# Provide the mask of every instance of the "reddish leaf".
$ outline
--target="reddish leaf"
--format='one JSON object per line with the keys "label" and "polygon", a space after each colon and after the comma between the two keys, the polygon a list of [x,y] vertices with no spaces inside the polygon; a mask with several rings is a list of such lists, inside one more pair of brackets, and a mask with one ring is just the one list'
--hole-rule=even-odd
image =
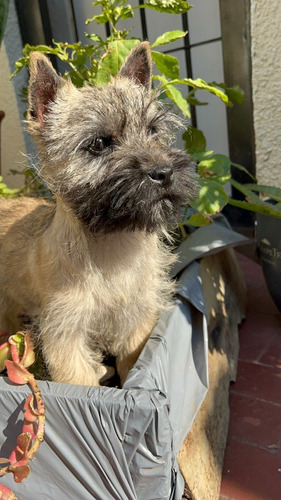
{"label": "reddish leaf", "polygon": [[25,411],[24,415],[25,419],[29,422],[34,422],[38,419],[39,413],[38,411],[34,409],[34,398],[32,394],[30,394],[27,399],[24,405],[24,409]]}
{"label": "reddish leaf", "polygon": [[28,477],[30,472],[30,467],[27,465],[18,465],[20,466],[15,466],[12,470],[14,477],[14,479],[16,483],[21,483],[24,479]]}
{"label": "reddish leaf", "polygon": [[22,460],[27,458],[27,453],[29,450],[32,438],[32,434],[28,432],[23,432],[18,436],[17,441],[17,445],[15,449],[13,451],[10,456],[10,461],[13,465]]}
{"label": "reddish leaf", "polygon": [[25,334],[24,345],[24,353],[21,359],[21,363],[26,367],[28,367],[33,364],[35,360],[35,356],[33,343],[31,339],[31,333],[29,332]]}
{"label": "reddish leaf", "polygon": [[11,344],[10,345],[10,349],[12,360],[17,363],[19,363],[19,357],[17,345]]}
{"label": "reddish leaf", "polygon": [[28,451],[31,443],[31,434],[29,433],[23,433],[19,435],[17,441],[17,447],[23,452],[25,457],[26,457]]}
{"label": "reddish leaf", "polygon": [[7,361],[6,360],[5,365],[7,369],[9,379],[13,382],[17,384],[22,385],[26,384],[28,382],[29,374],[28,372],[17,363],[13,361]]}
{"label": "reddish leaf", "polygon": [[20,357],[21,355],[24,351],[25,340],[24,339],[24,335],[22,332],[18,332],[18,333],[9,337],[8,341],[10,345],[11,350],[12,360],[18,363],[20,361]]}
{"label": "reddish leaf", "polygon": [[17,498],[11,489],[6,486],[2,484],[0,484],[0,499],[3,500],[17,500]]}
{"label": "reddish leaf", "polygon": [[23,457],[23,453],[21,452],[20,452],[16,447],[12,452],[10,456],[10,461],[11,465],[14,465],[18,463]]}
{"label": "reddish leaf", "polygon": [[32,436],[31,437],[32,442],[33,440],[36,436],[36,431],[37,429],[34,423],[29,422],[26,420],[24,420],[24,424],[22,430],[23,433],[28,433]]}

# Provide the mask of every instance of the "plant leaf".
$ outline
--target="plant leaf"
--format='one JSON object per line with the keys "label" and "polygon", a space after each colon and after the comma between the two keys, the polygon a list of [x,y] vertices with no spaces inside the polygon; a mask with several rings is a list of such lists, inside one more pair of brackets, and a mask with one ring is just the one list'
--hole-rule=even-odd
{"label": "plant leaf", "polygon": [[139,8],[150,8],[159,12],[165,13],[178,14],[182,14],[186,12],[191,8],[192,8],[192,5],[188,4],[186,0],[149,0],[144,4],[139,6]]}
{"label": "plant leaf", "polygon": [[229,199],[228,203],[239,208],[270,216],[275,216],[273,217],[281,218],[281,207],[279,207],[280,212],[274,208],[273,209],[274,205],[267,204],[262,202],[261,204],[257,204],[257,203],[240,200]]}
{"label": "plant leaf", "polygon": [[9,379],[13,382],[20,385],[23,385],[27,383],[29,374],[17,363],[9,360],[5,362],[5,365],[7,369]]}
{"label": "plant leaf", "polygon": [[13,492],[10,488],[2,484],[0,484],[0,496],[1,500],[17,500],[17,498]]}
{"label": "plant leaf", "polygon": [[248,188],[243,184],[239,183],[239,182],[232,178],[231,181],[231,185],[236,189],[241,192],[244,196],[250,200],[255,202],[257,204],[261,205],[264,203],[253,191]]}
{"label": "plant leaf", "polygon": [[230,175],[231,167],[231,163],[228,157],[224,155],[218,154],[214,155],[201,161],[198,166],[198,170],[199,174],[203,177],[218,176],[223,176]]}
{"label": "plant leaf", "polygon": [[19,363],[22,356],[23,356],[25,348],[25,335],[21,332],[17,332],[19,333],[10,336],[8,340],[9,344],[10,344],[11,354],[12,360],[17,363]]}
{"label": "plant leaf", "polygon": [[201,90],[207,91],[215,95],[221,99],[225,104],[230,105],[232,105],[231,104],[227,95],[227,94],[218,88],[211,84],[209,84],[202,79],[201,78],[197,78],[196,80],[189,78],[182,78],[184,79],[180,79],[172,81],[171,83],[176,84],[184,84],[196,89]]}
{"label": "plant leaf", "polygon": [[95,34],[89,34],[86,32],[84,32],[84,36],[93,41],[102,44],[104,43],[102,39],[102,38]]}
{"label": "plant leaf", "polygon": [[224,83],[222,83],[212,82],[212,85],[218,86],[224,90],[226,94],[229,98],[231,102],[240,105],[243,103],[244,97],[244,91],[237,85],[231,86],[233,87],[229,87]]}
{"label": "plant leaf", "polygon": [[183,96],[179,89],[178,89],[172,85],[169,85],[169,86],[165,88],[165,92],[168,97],[175,103],[185,117],[189,117],[190,119],[190,109],[188,104],[186,100]]}
{"label": "plant leaf", "polygon": [[219,213],[222,209],[228,202],[228,197],[223,188],[221,184],[217,182],[199,178],[197,181],[200,187],[199,190],[199,195],[194,201],[190,203],[191,207],[195,209],[199,212],[203,214],[214,214]]}
{"label": "plant leaf", "polygon": [[[273,205],[264,201],[257,196],[254,192],[245,185],[240,184],[240,183],[233,179],[231,179],[231,185],[241,192],[246,197],[246,201],[243,201],[244,205],[235,205],[245,209],[268,215],[272,215],[277,217],[281,217],[281,204]],[[234,204],[233,201],[237,201],[232,199],[232,204]]]}
{"label": "plant leaf", "polygon": [[102,13],[97,15],[96,15],[91,18],[86,20],[85,23],[86,25],[93,21],[94,21],[98,24],[104,24],[108,21],[108,17],[106,13]]}
{"label": "plant leaf", "polygon": [[192,155],[194,159],[195,160],[199,162],[204,159],[209,157],[215,152],[212,150],[207,150],[209,151],[204,151],[196,153],[193,153]]}
{"label": "plant leaf", "polygon": [[154,43],[150,46],[153,48],[158,46],[167,44],[175,41],[181,38],[185,37],[188,32],[187,31],[173,30],[175,31],[171,31],[164,33],[156,39]]}
{"label": "plant leaf", "polygon": [[31,437],[32,437],[30,433],[23,433],[19,435],[17,439],[17,446],[23,454],[24,457],[26,458],[31,442]]}
{"label": "plant leaf", "polygon": [[227,174],[229,175],[215,176],[214,175],[211,179],[212,182],[213,180],[217,182],[218,182],[223,185],[226,184],[226,183],[231,181],[231,174]]}
{"label": "plant leaf", "polygon": [[122,8],[120,13],[120,17],[124,20],[134,17],[134,12],[131,6],[129,5],[127,6]]}
{"label": "plant leaf", "polygon": [[239,164],[232,162],[231,161],[231,165],[239,170],[245,172],[255,183],[256,181],[256,177],[251,174],[245,167]]}
{"label": "plant leaf", "polygon": [[190,217],[184,224],[189,224],[194,226],[195,227],[201,227],[209,225],[213,223],[213,222],[212,218],[208,215],[199,213],[195,213],[197,214],[192,214]]}
{"label": "plant leaf", "polygon": [[29,331],[25,334],[23,334],[24,336],[24,350],[20,360],[20,363],[26,368],[33,364],[35,360],[35,355],[33,343],[31,339],[31,334]]}
{"label": "plant leaf", "polygon": [[253,184],[245,184],[244,186],[252,191],[258,192],[268,197],[277,202],[281,203],[281,189],[276,187],[263,185]]}
{"label": "plant leaf", "polygon": [[206,140],[204,135],[202,131],[194,127],[188,127],[188,129],[183,133],[182,137],[185,142],[185,149],[191,154],[198,153],[204,151],[206,147]]}
{"label": "plant leaf", "polygon": [[153,77],[154,79],[160,81],[163,89],[168,97],[174,102],[183,114],[184,116],[189,117],[190,117],[190,111],[189,106],[186,100],[183,96],[180,90],[175,87],[171,82],[164,77],[166,76],[159,76],[157,75]]}
{"label": "plant leaf", "polygon": [[208,102],[203,102],[198,100],[195,96],[190,93],[192,92],[190,92],[187,97],[187,101],[190,105],[197,106],[207,106],[208,104]]}
{"label": "plant leaf", "polygon": [[14,478],[14,480],[16,483],[20,483],[29,476],[30,471],[30,467],[27,465],[22,465],[20,466],[15,466],[12,470]]}
{"label": "plant leaf", "polygon": [[34,407],[34,398],[33,394],[30,394],[26,400],[24,407],[25,413],[24,411],[24,416],[27,421],[31,423],[35,422],[38,419],[39,413]]}
{"label": "plant leaf", "polygon": [[97,84],[102,85],[107,84],[111,76],[116,76],[118,73],[125,59],[129,53],[132,48],[139,43],[139,39],[130,39],[128,40],[116,40],[108,43],[108,52],[104,56],[99,67],[97,74]]}
{"label": "plant leaf", "polygon": [[179,63],[176,57],[175,57],[158,52],[152,51],[151,53],[153,61],[154,61],[159,71],[167,77],[172,79],[179,78]]}

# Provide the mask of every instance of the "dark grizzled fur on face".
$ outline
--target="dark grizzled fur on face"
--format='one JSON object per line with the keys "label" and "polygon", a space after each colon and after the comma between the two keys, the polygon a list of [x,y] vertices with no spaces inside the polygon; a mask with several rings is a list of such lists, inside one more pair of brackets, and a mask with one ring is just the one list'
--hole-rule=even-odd
{"label": "dark grizzled fur on face", "polygon": [[[103,234],[122,230],[131,231],[138,229],[150,232],[160,229],[166,229],[176,223],[180,205],[187,203],[195,194],[194,175],[194,166],[185,152],[170,147],[172,135],[171,131],[180,121],[158,101],[156,94],[152,95],[144,88],[121,77],[104,88],[88,88],[81,89],[71,109],[66,106],[62,127],[59,125],[61,118],[55,105],[47,117],[45,133],[42,137],[47,155],[43,163],[48,165],[56,163],[57,150],[59,154],[58,161],[68,166],[71,158],[71,168],[58,170],[46,180],[52,189],[73,211],[76,217],[81,221],[95,234]],[[73,122],[72,115],[79,116],[79,108],[84,110],[79,122]],[[101,146],[101,150],[95,150],[97,144]],[[64,133],[60,137],[60,127]]]}
{"label": "dark grizzled fur on face", "polygon": [[[172,149],[163,143],[162,138],[165,134],[169,113],[158,112],[155,116],[154,125],[145,130],[141,127],[140,134],[134,138],[128,138],[130,126],[129,118],[118,136],[114,138],[112,133],[107,136],[108,144],[98,157],[107,164],[100,182],[92,186],[90,182],[80,187],[75,187],[61,194],[63,198],[72,209],[77,217],[86,224],[92,232],[102,234],[119,230],[127,230],[132,231],[136,229],[145,230],[152,232],[160,228],[166,228],[176,223],[179,213],[179,207],[188,201],[188,196],[190,192],[194,193],[192,179],[188,174],[193,174],[193,168],[186,154],[177,149]],[[90,157],[94,155],[85,148],[85,161],[95,161]]]}
{"label": "dark grizzled fur on face", "polygon": [[[87,225],[89,229],[95,233],[105,233],[117,230],[127,230],[131,231],[137,229],[153,232],[159,228],[166,228],[176,223],[179,213],[179,207],[187,201],[187,193],[190,185],[187,181],[185,173],[187,166],[186,155],[174,152],[166,155],[165,160],[158,163],[155,158],[157,147],[153,153],[137,151],[124,157],[124,170],[111,173],[92,191],[90,183],[83,187],[74,189],[64,195],[64,199],[74,211],[76,216]],[[149,174],[158,168],[159,176],[170,177],[165,183],[152,179]],[[115,161],[113,152],[111,161]],[[148,149],[154,145],[147,144]],[[118,154],[122,154],[121,147]],[[151,164],[150,170],[146,169]]]}

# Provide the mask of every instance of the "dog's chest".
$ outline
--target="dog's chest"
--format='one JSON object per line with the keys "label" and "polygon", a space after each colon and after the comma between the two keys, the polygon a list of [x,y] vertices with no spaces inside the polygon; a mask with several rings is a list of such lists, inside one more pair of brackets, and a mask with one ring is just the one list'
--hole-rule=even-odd
{"label": "dog's chest", "polygon": [[157,250],[150,245],[144,245],[142,240],[135,245],[122,244],[113,246],[104,245],[103,250],[96,251],[90,266],[91,272],[86,273],[84,284],[84,301],[88,302],[92,323],[97,329],[108,335],[113,331],[115,337],[117,332],[122,332],[123,335],[135,328],[137,324],[146,316],[148,310],[156,309],[157,293],[160,279],[156,254]]}

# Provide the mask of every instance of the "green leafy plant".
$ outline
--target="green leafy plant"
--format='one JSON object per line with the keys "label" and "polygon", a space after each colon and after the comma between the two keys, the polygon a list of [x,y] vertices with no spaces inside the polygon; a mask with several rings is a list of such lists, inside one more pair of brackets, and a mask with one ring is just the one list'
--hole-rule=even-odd
{"label": "green leafy plant", "polygon": [[[83,45],[81,41],[73,44],[58,42],[53,42],[53,46],[40,45],[34,46],[26,45],[23,50],[23,57],[16,62],[16,69],[12,76],[16,75],[23,67],[29,64],[30,53],[35,50],[58,58],[69,66],[63,76],[70,79],[78,88],[86,84],[105,85],[111,77],[116,75],[129,52],[140,40],[129,36],[130,30],[120,30],[116,27],[119,21],[133,18],[136,10],[141,8],[154,9],[160,13],[183,14],[192,7],[186,0],[148,0],[142,5],[133,8],[126,0],[95,0],[92,5],[101,8],[101,12],[86,20],[86,24],[95,23],[102,24],[109,23],[111,35],[104,40],[96,34],[84,34],[91,42]],[[193,156],[198,165],[199,179],[199,197],[191,204],[195,212],[188,220],[181,221],[181,226],[187,223],[197,226],[211,224],[213,215],[221,211],[227,203],[245,209],[281,217],[281,210],[278,202],[274,207],[262,199],[256,192],[265,192],[262,186],[251,184],[244,186],[232,178],[231,169],[236,168],[246,171],[245,167],[232,163],[228,157],[206,150],[206,142],[203,132],[193,127],[188,127],[183,136],[186,148]],[[161,91],[161,98],[166,98],[172,102],[177,110],[186,118],[191,117],[190,106],[206,105],[195,96],[198,90],[213,94],[227,106],[239,105],[243,100],[243,92],[237,85],[230,87],[220,82],[207,82],[200,78],[180,78],[179,62],[176,57],[154,50],[161,46],[167,45],[186,36],[186,32],[177,30],[164,33],[151,43],[153,60],[159,74],[152,76]],[[245,196],[245,200],[235,200],[228,195],[226,187],[228,182]],[[28,194],[43,193],[44,189],[37,180],[34,191],[30,186]],[[33,183],[27,182],[22,194],[26,194],[26,189]],[[278,191],[278,201],[281,196]],[[254,183],[257,179],[251,178]]]}
{"label": "green leafy plant", "polygon": [[[116,75],[129,52],[140,40],[136,38],[129,37],[130,30],[117,30],[117,23],[121,20],[126,20],[133,17],[136,10],[142,8],[153,9],[161,13],[180,14],[187,12],[192,6],[184,0],[180,1],[176,0],[150,0],[137,7],[132,7],[127,0],[95,0],[92,6],[101,8],[101,12],[86,20],[86,24],[93,23],[103,24],[108,23],[111,33],[105,40],[95,34],[84,34],[92,43],[83,45],[81,41],[73,44],[58,42],[53,42],[53,46],[40,45],[34,46],[26,45],[23,50],[23,57],[16,62],[16,69],[12,76],[16,75],[23,67],[29,65],[30,53],[35,50],[45,54],[55,56],[69,66],[64,74],[64,78],[70,78],[78,88],[86,84],[105,85],[111,77]],[[166,97],[171,100],[184,117],[191,117],[190,106],[196,104],[202,104],[196,99],[195,94],[198,89],[214,94],[228,106],[232,106],[233,102],[241,101],[241,90],[237,87],[229,88],[223,84],[214,82],[208,83],[202,79],[180,78],[180,69],[177,57],[157,51],[158,47],[172,43],[186,36],[186,32],[177,30],[164,33],[151,43],[152,51],[152,57],[159,74],[153,77],[162,92],[162,98]],[[187,134],[192,134],[194,144],[201,133],[195,129],[189,128]],[[27,194],[25,189],[21,194]]]}
{"label": "green leafy plant", "polygon": [[[41,392],[33,374],[26,369],[34,363],[35,357],[32,344],[29,333],[25,334],[20,332],[14,335],[9,336],[4,332],[0,332],[0,373],[6,368],[8,377],[12,383],[23,385],[28,384],[33,392],[28,396],[24,405],[24,421],[22,431],[18,437],[16,447],[12,452],[9,458],[0,458],[0,477],[12,472],[15,482],[20,483],[29,475],[30,471],[29,463],[34,457],[43,439],[44,434],[45,410]],[[12,490],[4,485],[0,484],[0,498],[4,500],[12,500],[16,498]]]}
{"label": "green leafy plant", "polygon": [[3,181],[3,179],[1,175],[0,178],[0,197],[11,198],[17,197],[20,194],[21,190],[16,188],[9,188]]}
{"label": "green leafy plant", "polygon": [[[212,151],[203,151],[192,154],[196,162],[197,161],[199,177],[198,181],[199,187],[199,196],[191,203],[191,207],[195,209],[196,213],[191,215],[189,219],[180,224],[190,224],[196,226],[203,226],[212,223],[212,216],[220,212],[228,204],[246,210],[280,218],[281,216],[281,189],[276,187],[267,186],[256,184],[257,180],[242,166],[232,162],[226,155],[216,154]],[[242,184],[232,178],[231,168],[235,168],[247,174],[252,182],[246,184]],[[244,196],[244,200],[240,200],[234,199],[227,194],[226,184],[228,183]],[[276,202],[273,206],[267,198]]]}
{"label": "green leafy plant", "polygon": [[[97,14],[86,20],[86,24],[94,22],[101,24],[109,23],[111,35],[104,40],[96,34],[84,34],[93,43],[89,45],[79,42],[72,44],[57,42],[53,42],[53,47],[43,45],[31,46],[27,44],[23,50],[23,57],[16,62],[16,70],[12,76],[16,75],[23,67],[29,64],[30,53],[35,50],[48,55],[55,55],[69,66],[63,77],[69,77],[76,86],[80,87],[86,84],[105,85],[111,77],[116,75],[129,52],[141,39],[135,38],[128,38],[130,30],[118,30],[116,26],[119,21],[134,17],[134,11],[140,8],[150,8],[163,13],[180,14],[188,11],[191,7],[186,1],[167,0],[163,1],[149,0],[143,5],[134,8],[125,0],[97,0],[91,4],[95,7],[99,6],[103,9],[101,14]],[[216,95],[226,104],[231,106],[232,102],[229,96],[236,100],[237,89],[229,89],[225,86],[214,82],[208,83],[199,78],[195,80],[188,78],[179,79],[180,70],[178,61],[176,57],[154,50],[155,48],[172,43],[186,36],[186,31],[174,30],[161,35],[151,44],[153,60],[160,74],[153,77],[155,81],[159,82],[161,88],[179,109],[185,117],[190,117],[190,104],[194,104],[194,94],[196,90],[203,90]],[[186,96],[178,87],[184,87]]]}

